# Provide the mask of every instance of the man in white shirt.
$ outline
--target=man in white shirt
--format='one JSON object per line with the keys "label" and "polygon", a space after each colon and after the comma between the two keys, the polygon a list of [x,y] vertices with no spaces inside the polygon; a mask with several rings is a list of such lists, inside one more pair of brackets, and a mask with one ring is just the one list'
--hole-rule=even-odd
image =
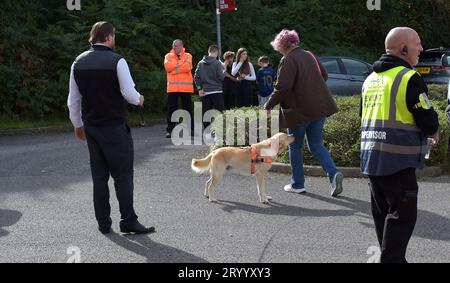
{"label": "man in white shirt", "polygon": [[100,232],[104,234],[110,233],[112,222],[110,215],[109,192],[108,181],[111,174],[115,182],[115,188],[121,215],[120,230],[124,233],[150,233],[154,231],[155,227],[146,227],[139,223],[133,205],[133,171],[134,153],[133,142],[130,130],[127,124],[127,103],[143,106],[144,97],[137,92],[127,64],[123,57],[114,52],[115,44],[115,30],[112,24],[105,22],[98,22],[91,28],[90,37],[91,49],[78,56],[71,68],[68,102],[71,121],[75,129],[75,136],[82,140],[87,140],[90,156],[90,162],[93,181],[95,214]]}

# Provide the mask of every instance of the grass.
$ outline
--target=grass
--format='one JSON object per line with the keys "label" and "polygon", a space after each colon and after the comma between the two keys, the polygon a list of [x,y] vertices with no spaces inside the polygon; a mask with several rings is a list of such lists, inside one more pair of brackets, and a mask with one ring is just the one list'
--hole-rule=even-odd
{"label": "grass", "polygon": [[[0,130],[24,129],[44,127],[71,127],[72,125],[67,115],[65,116],[60,115],[52,117],[36,118],[31,118],[27,117],[23,118],[19,117],[0,117]],[[140,116],[138,110],[132,109],[129,113],[128,121],[131,126],[136,126],[140,124]],[[144,119],[146,122],[165,118],[165,114],[159,113],[144,113]]]}

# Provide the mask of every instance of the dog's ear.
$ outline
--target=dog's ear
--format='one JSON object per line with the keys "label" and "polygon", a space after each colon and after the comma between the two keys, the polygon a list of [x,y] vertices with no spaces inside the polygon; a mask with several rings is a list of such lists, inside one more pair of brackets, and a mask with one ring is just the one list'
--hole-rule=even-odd
{"label": "dog's ear", "polygon": [[260,147],[263,148],[270,148],[272,144],[272,140],[271,139],[267,139],[260,143]]}
{"label": "dog's ear", "polygon": [[277,155],[279,155],[285,150],[283,149],[280,154],[280,151],[284,146],[283,138],[279,135],[275,135],[275,136],[271,138],[273,145],[273,147],[277,153]]}
{"label": "dog's ear", "polygon": [[286,145],[287,141],[287,135],[284,135],[278,138],[279,145],[278,150],[278,155],[280,155],[286,150],[287,144]]}

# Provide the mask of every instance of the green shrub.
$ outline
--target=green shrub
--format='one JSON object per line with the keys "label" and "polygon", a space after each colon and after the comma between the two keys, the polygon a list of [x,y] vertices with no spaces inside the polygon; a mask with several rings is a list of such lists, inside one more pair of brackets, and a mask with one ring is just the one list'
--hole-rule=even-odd
{"label": "green shrub", "polygon": [[[75,57],[90,46],[87,41],[89,31],[93,23],[100,20],[111,21],[116,27],[117,32],[116,41],[117,51],[126,58],[138,90],[146,99],[145,107],[148,112],[158,113],[165,112],[165,73],[163,67],[164,54],[169,51],[172,41],[176,38],[183,39],[189,52],[193,55],[194,67],[206,52],[207,46],[216,42],[215,15],[215,1],[207,0],[97,0],[93,1],[83,0],[81,11],[68,11],[64,0],[21,0],[9,1],[3,0],[0,11],[0,115],[8,117],[49,117],[61,111],[67,111],[66,104],[68,88],[67,82],[71,65]],[[272,64],[276,66],[282,56],[269,45],[275,34],[284,28],[295,29],[301,34],[303,47],[319,54],[350,56],[372,62],[380,55],[387,32],[400,23],[416,29],[428,46],[450,46],[450,29],[441,27],[450,26],[450,1],[386,1],[382,14],[367,10],[366,5],[348,5],[352,1],[306,0],[246,0],[238,2],[238,11],[231,13],[225,13],[221,15],[223,51],[245,47],[249,50],[251,61],[256,65],[257,58],[262,55],[269,56]]]}
{"label": "green shrub", "polygon": [[[256,127],[256,136],[252,137],[256,142],[260,142],[262,140],[258,137],[262,136],[262,124],[264,120],[260,120],[260,112],[267,113],[266,111],[259,107],[248,107],[244,108],[237,108],[227,111],[223,113],[222,117],[217,117],[217,119],[222,119],[222,125],[218,124],[218,120],[213,121],[212,125],[212,129],[215,131],[217,136],[216,143],[214,146],[216,148],[223,146],[227,143],[226,139],[232,137],[235,144],[229,144],[229,146],[246,146],[250,145],[250,136],[249,125],[252,125],[252,127]],[[238,134],[239,129],[237,125],[242,122],[245,127],[245,136],[243,143],[239,143]],[[267,131],[266,136],[270,138],[272,120],[271,119],[272,115],[268,115],[266,120],[267,124]],[[230,115],[234,115],[235,117],[233,125],[229,128],[227,123],[227,119]],[[273,114],[276,117],[278,117],[278,111],[274,109]],[[255,113],[257,115],[248,115],[251,113]],[[239,112],[232,113],[235,111],[243,111]],[[223,126],[221,131],[220,126]]]}
{"label": "green shrub", "polygon": [[[359,115],[360,101],[360,96],[351,96],[347,97],[335,97],[340,111],[328,118],[324,128],[324,145],[329,151],[337,166],[354,167],[359,167],[360,163],[360,119]],[[425,162],[427,166],[447,165],[449,158],[448,150],[450,131],[450,125],[444,113],[446,103],[439,100],[433,100],[431,101],[439,115],[440,127],[440,142],[438,146],[432,149],[430,159]],[[304,152],[304,163],[308,165],[319,165],[318,161],[316,161],[308,150],[306,139],[303,154]],[[289,153],[287,149],[279,158],[278,162],[289,163]],[[250,120],[246,119],[245,145],[249,145],[248,136],[248,124]],[[233,133],[225,131],[226,135],[232,134],[236,141],[237,131],[236,126]],[[259,107],[241,109],[245,111],[252,110],[259,110]],[[213,129],[218,130],[218,124],[213,122]],[[229,115],[229,111],[226,111],[223,116],[224,120]],[[268,118],[269,134],[270,132],[270,116]],[[222,146],[216,143],[215,147]]]}
{"label": "green shrub", "polygon": [[447,101],[448,89],[448,85],[436,84],[430,84],[432,85],[428,85],[428,87],[429,91],[428,96],[430,100],[442,101],[446,102]]}

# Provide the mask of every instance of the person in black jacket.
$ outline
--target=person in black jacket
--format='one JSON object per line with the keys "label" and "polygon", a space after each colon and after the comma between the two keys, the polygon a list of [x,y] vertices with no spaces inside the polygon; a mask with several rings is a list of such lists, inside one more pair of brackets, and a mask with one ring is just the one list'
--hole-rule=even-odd
{"label": "person in black jacket", "polygon": [[[417,65],[420,53],[423,51],[419,35],[412,28],[400,27],[390,31],[386,39],[386,53],[373,66],[375,74],[369,76],[363,86],[362,103],[361,166],[363,174],[369,175],[370,183],[372,213],[381,250],[380,261],[384,263],[389,262],[406,263],[406,252],[408,243],[414,229],[417,217],[417,206],[418,186],[415,173],[417,168],[423,168],[427,137],[432,137],[436,145],[439,141],[439,125],[438,116],[427,98],[428,88],[418,73],[411,73],[413,66]],[[413,124],[403,123],[406,117],[413,116]],[[389,113],[389,120],[376,120],[381,119],[382,113]],[[395,79],[391,80],[387,72],[395,73]],[[401,88],[402,82],[406,82],[406,90]],[[399,113],[406,116],[399,119]],[[405,81],[407,73],[409,80]],[[405,97],[403,101],[397,98]]]}
{"label": "person in black jacket", "polygon": [[155,227],[146,227],[139,223],[133,205],[133,192],[134,188],[133,177],[134,147],[130,129],[127,124],[127,103],[143,106],[144,97],[137,92],[127,64],[123,57],[114,52],[115,44],[115,30],[112,24],[105,22],[97,22],[91,29],[89,41],[92,45],[91,49],[77,57],[71,68],[68,103],[71,121],[74,126],[76,138],[87,141],[90,157],[90,161],[94,192],[94,208],[99,230],[103,235],[111,232],[112,220],[110,216],[109,190],[108,181],[111,175],[114,180],[114,184],[121,214],[120,230],[124,233],[135,233],[139,234],[155,232]]}

